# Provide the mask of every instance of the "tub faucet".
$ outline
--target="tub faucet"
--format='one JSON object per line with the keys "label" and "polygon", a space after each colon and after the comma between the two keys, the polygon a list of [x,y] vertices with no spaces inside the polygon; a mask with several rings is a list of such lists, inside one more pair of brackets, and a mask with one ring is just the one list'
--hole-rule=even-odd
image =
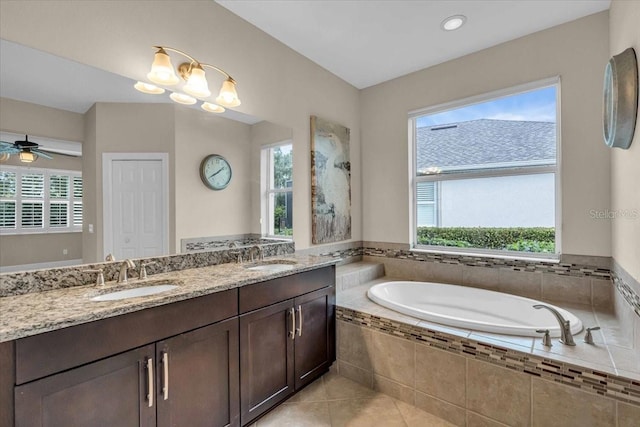
{"label": "tub faucet", "polygon": [[560,325],[561,337],[559,341],[564,344],[570,346],[574,346],[576,345],[573,339],[570,326],[570,321],[565,319],[557,310],[547,305],[543,304],[537,304],[532,307],[538,309],[544,308],[550,311],[556,318]]}
{"label": "tub faucet", "polygon": [[127,283],[128,279],[128,275],[127,272],[128,268],[135,268],[135,266],[134,262],[129,259],[126,259],[121,263],[117,283]]}

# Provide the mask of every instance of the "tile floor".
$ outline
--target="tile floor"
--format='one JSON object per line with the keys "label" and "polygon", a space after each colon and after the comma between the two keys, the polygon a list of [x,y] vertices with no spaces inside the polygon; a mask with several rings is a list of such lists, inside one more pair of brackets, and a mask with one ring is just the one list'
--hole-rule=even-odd
{"label": "tile floor", "polygon": [[389,427],[449,427],[453,424],[405,403],[362,386],[333,372],[329,372],[308,386],[249,427]]}

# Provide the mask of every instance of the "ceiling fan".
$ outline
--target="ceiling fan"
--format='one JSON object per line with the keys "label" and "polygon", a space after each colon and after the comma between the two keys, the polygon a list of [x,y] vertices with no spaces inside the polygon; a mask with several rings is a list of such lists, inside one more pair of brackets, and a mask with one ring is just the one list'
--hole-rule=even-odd
{"label": "ceiling fan", "polygon": [[53,158],[50,153],[54,153],[57,155],[62,155],[76,157],[75,155],[64,153],[54,149],[49,149],[42,147],[37,143],[29,140],[26,134],[24,140],[17,140],[12,143],[3,141],[0,141],[0,161],[7,161],[11,155],[17,154],[22,162],[26,163],[30,163],[36,160],[40,157],[51,160]]}

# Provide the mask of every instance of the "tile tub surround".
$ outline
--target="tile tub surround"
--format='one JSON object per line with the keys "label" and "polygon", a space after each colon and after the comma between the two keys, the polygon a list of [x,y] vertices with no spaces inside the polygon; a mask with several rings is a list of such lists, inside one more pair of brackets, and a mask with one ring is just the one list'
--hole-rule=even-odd
{"label": "tile tub surround", "polygon": [[[116,280],[122,261],[87,264],[78,266],[0,274],[0,297],[10,296],[93,284],[96,279],[96,273],[85,273],[84,270],[93,269],[103,269],[106,281]],[[140,262],[153,263],[147,267],[147,272],[150,277],[162,273],[166,273],[188,269],[217,265],[225,263],[235,263],[238,256],[231,253],[240,250],[244,259],[249,259],[249,252],[251,245],[243,248],[224,249],[146,258],[133,260],[136,266],[135,272],[130,271],[130,277],[136,278]],[[265,257],[284,256],[295,253],[295,248],[293,242],[277,242],[261,245]]]}
{"label": "tile tub surround", "polygon": [[[613,314],[583,305],[558,304],[575,313],[587,325],[600,324],[604,329],[594,334],[595,346],[582,343],[584,332],[576,336],[577,347],[565,347],[555,339],[552,349],[543,348],[539,338],[512,337],[458,329],[422,321],[378,306],[367,299],[366,290],[373,284],[389,280],[385,277],[366,284],[356,285],[345,290],[337,289],[338,348],[338,368],[340,374],[414,405],[458,425],[464,425],[465,415],[482,416],[510,425],[531,425],[517,421],[522,414],[538,413],[533,425],[551,425],[536,422],[544,419],[541,411],[555,400],[554,396],[567,395],[570,402],[592,402],[613,417],[627,412],[613,409],[623,407],[636,414],[640,409],[640,365],[635,372],[617,368],[626,366],[630,358],[638,358],[638,350],[606,344],[609,339],[608,333],[620,325]],[[509,410],[482,401],[479,396],[496,387],[500,395],[490,401],[499,402],[508,396]],[[504,389],[503,384],[519,384],[530,393],[529,398]],[[582,419],[573,410],[582,404],[572,404],[564,409],[569,419]],[[607,416],[600,425],[617,425]],[[618,350],[625,352],[621,359],[615,357]],[[338,284],[344,267],[339,267]],[[566,425],[585,425],[566,421]]]}
{"label": "tile tub surround", "polygon": [[[157,274],[144,281],[132,280],[126,285],[111,282],[99,287],[92,285],[63,288],[42,292],[4,297],[0,297],[0,342],[8,341],[136,311],[239,287],[335,264],[334,258],[294,255],[285,258],[296,261],[292,269],[282,272],[251,271],[236,263],[229,263]],[[96,302],[89,300],[94,296],[114,291],[161,283],[168,282],[178,285],[176,289],[149,296],[114,301]]]}

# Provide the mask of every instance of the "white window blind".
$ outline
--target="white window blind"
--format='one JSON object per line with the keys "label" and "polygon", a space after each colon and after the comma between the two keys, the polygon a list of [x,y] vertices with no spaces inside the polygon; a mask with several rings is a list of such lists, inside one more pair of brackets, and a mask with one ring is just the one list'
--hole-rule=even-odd
{"label": "white window blind", "polygon": [[11,234],[61,232],[82,231],[82,178],[80,172],[49,169],[40,169],[15,166],[4,166],[0,172],[0,234]]}

